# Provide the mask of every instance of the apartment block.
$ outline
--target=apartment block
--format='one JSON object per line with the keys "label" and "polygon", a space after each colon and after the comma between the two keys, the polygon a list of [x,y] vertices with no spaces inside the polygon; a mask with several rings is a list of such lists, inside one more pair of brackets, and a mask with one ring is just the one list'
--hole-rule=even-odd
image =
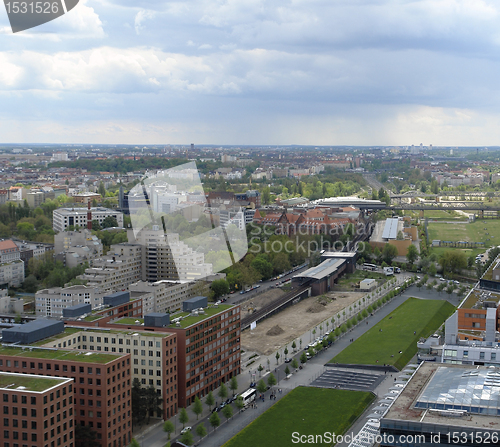
{"label": "apartment block", "polygon": [[37,447],[65,446],[74,447],[74,426],[75,408],[73,394],[73,379],[4,372],[0,372],[0,393],[2,394],[3,416],[2,432],[3,446],[18,445]]}
{"label": "apartment block", "polygon": [[90,286],[81,285],[69,286],[71,287],[59,288],[61,287],[39,290],[35,295],[35,307],[37,316],[43,316],[55,318],[59,318],[63,316],[63,309],[79,304],[90,304],[93,309],[102,304],[103,295],[98,288]]}
{"label": "apartment block", "polygon": [[143,298],[143,310],[144,314],[155,312],[166,313],[171,313],[182,308],[182,302],[192,296],[197,286],[194,282],[161,280],[162,281],[148,282],[141,281],[129,285],[129,290],[133,293],[139,294],[140,293],[145,294],[145,298]]}
{"label": "apartment block", "polygon": [[[64,399],[67,398],[67,404],[74,404],[73,424],[86,425],[97,432],[97,441],[101,447],[126,447],[131,441],[131,389],[130,354],[124,354],[86,352],[86,353],[60,349],[53,350],[41,349],[34,346],[24,347],[13,347],[4,345],[0,349],[0,369],[5,372],[56,377],[72,378],[74,382],[72,395],[62,396],[61,409],[64,405]],[[44,407],[44,417],[56,417],[57,401],[50,405],[50,400]],[[42,440],[36,443],[37,447],[44,444]],[[75,339],[70,341],[72,345],[79,342]],[[50,441],[49,446],[58,446]]]}
{"label": "apartment block", "polygon": [[6,285],[9,287],[19,287],[25,278],[25,273],[24,262],[21,260],[16,260],[1,264],[0,265],[0,285]]}
{"label": "apartment block", "polygon": [[107,293],[125,289],[130,284],[138,281],[142,279],[142,246],[138,244],[124,243],[120,244],[112,245],[107,255],[94,261],[93,266],[87,269],[84,274],[77,278],[86,281],[87,286],[98,288],[102,292]]}
{"label": "apartment block", "polygon": [[87,229],[75,231],[66,231],[58,233],[54,237],[54,252],[57,260],[61,260],[66,266],[71,268],[86,262],[92,267],[94,259],[102,258],[103,252],[103,246],[100,240]]}

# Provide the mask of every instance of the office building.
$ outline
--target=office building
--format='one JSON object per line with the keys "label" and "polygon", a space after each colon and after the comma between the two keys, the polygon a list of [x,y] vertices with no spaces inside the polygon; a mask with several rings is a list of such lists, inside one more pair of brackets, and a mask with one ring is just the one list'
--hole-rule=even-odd
{"label": "office building", "polygon": [[[499,385],[500,369],[462,365],[446,365],[423,361],[380,421],[380,446],[399,446],[418,447],[436,445],[452,445],[473,446],[482,445],[484,440],[498,437],[498,426],[500,422],[500,400]],[[497,440],[491,443],[497,444]]]}
{"label": "office building", "polygon": [[[69,227],[87,228],[87,220],[88,208],[60,208],[53,211],[53,230],[57,232],[65,231]],[[111,217],[115,218],[118,224],[118,227],[123,227],[123,213],[118,211],[100,207],[93,207],[90,209],[91,213],[91,220],[97,220],[101,225],[106,217]]]}
{"label": "office building", "polygon": [[3,412],[2,438],[4,447],[8,446],[21,445],[39,447],[64,446],[73,447],[75,442],[74,435],[74,429],[75,407],[73,393],[73,378],[59,378],[29,374],[0,372],[0,393],[2,394]]}
{"label": "office building", "polygon": [[[73,379],[73,392],[65,396],[61,394],[62,399],[67,398],[67,404],[74,400],[73,425],[85,425],[97,432],[97,441],[101,447],[125,447],[131,442],[131,389],[130,354],[121,354],[90,352],[76,352],[69,350],[58,349],[54,350],[40,349],[35,346],[25,347],[4,346],[0,347],[0,369],[4,372],[23,374],[33,374],[60,378],[64,377]],[[43,405],[44,416],[54,417],[56,422],[57,403],[50,404],[50,398],[48,403]],[[58,436],[57,429],[49,427],[48,447],[52,447],[51,435],[53,429]],[[70,340],[72,345],[79,342],[76,336],[75,340]],[[36,446],[45,446],[43,442],[37,441]],[[53,445],[58,446],[56,441]]]}

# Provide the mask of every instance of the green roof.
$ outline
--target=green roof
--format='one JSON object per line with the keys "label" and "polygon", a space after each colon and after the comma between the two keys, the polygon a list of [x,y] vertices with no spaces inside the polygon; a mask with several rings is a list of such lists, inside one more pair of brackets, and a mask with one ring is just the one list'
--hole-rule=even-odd
{"label": "green roof", "polygon": [[[191,316],[192,314],[188,312],[183,312],[175,314],[170,315],[171,321],[176,318],[182,317],[186,317],[181,320],[180,324],[182,328],[186,328],[193,325],[198,323],[204,320],[212,317],[220,313],[222,313],[235,306],[229,304],[224,304],[222,305],[218,305],[218,307],[210,307],[204,308],[204,314],[200,314],[197,316]],[[175,322],[167,327],[176,328]]]}
{"label": "green roof", "polygon": [[67,378],[47,378],[38,376],[34,377],[30,375],[22,374],[7,374],[3,372],[0,372],[0,389],[16,390],[19,387],[23,387],[23,391],[33,391],[37,392],[44,391],[68,380]]}
{"label": "green roof", "polygon": [[92,352],[88,355],[77,350],[46,349],[34,348],[31,350],[14,347],[9,347],[4,345],[0,347],[0,355],[15,356],[22,358],[47,359],[55,360],[97,363],[105,364],[116,359],[126,354],[102,353]]}

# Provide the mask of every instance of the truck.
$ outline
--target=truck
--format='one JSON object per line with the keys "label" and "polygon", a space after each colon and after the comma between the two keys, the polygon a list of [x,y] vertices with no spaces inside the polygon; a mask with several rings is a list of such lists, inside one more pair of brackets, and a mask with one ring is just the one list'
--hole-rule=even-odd
{"label": "truck", "polygon": [[401,269],[398,267],[394,267],[394,273],[398,273],[397,274],[401,273]]}
{"label": "truck", "polygon": [[385,276],[389,276],[394,274],[394,267],[385,267],[383,269],[385,274],[387,275]]}

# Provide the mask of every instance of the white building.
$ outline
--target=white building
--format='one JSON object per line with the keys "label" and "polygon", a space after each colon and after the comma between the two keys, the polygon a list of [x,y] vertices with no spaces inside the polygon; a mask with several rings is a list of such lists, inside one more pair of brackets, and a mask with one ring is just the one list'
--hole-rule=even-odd
{"label": "white building", "polygon": [[73,267],[88,262],[91,267],[94,260],[102,257],[103,253],[103,246],[100,240],[88,230],[85,229],[76,231],[66,231],[56,234],[54,238],[54,252],[57,260],[61,260],[66,267]]}
{"label": "white building", "polygon": [[143,314],[155,312],[164,313],[170,313],[182,308],[182,302],[192,296],[196,287],[195,282],[187,282],[163,280],[162,281],[150,282],[139,281],[139,282],[129,285],[129,290],[132,296],[137,296],[133,294],[144,294],[140,297],[142,298]]}
{"label": "white building", "polygon": [[94,308],[102,304],[103,300],[103,294],[95,287],[79,285],[64,288],[56,287],[58,288],[45,289],[38,291],[35,295],[35,301],[36,315],[49,317],[58,318],[63,316],[63,309],[80,304],[90,304]]}
{"label": "white building", "polygon": [[6,284],[10,287],[19,287],[25,278],[24,263],[22,260],[15,260],[0,265],[0,284]]}
{"label": "white building", "polygon": [[[82,228],[87,228],[87,217],[88,209],[84,208],[60,208],[53,211],[53,229],[57,232],[65,231],[70,226]],[[91,216],[92,220],[97,220],[101,225],[106,217],[110,216],[115,218],[118,224],[118,227],[123,227],[123,213],[109,209],[100,207],[91,208]]]}
{"label": "white building", "polygon": [[16,261],[20,259],[20,252],[19,248],[12,240],[8,239],[9,240],[0,240],[0,263],[5,263],[13,261]]}
{"label": "white building", "polygon": [[136,282],[142,279],[142,255],[143,247],[139,244],[124,243],[120,244],[112,245],[107,255],[93,262],[93,266],[85,270],[84,274],[77,277],[86,282],[87,286],[96,288],[103,292],[107,293],[125,290],[129,284]]}

